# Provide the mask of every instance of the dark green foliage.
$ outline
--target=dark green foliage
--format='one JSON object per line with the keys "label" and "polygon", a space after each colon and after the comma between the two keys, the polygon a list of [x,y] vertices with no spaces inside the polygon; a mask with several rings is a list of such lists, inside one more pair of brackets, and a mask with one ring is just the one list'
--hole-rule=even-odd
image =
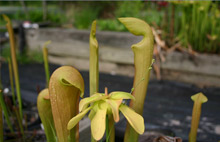
{"label": "dark green foliage", "polygon": [[115,31],[126,31],[126,29],[118,20],[104,19],[99,19],[101,20],[97,20],[98,29],[100,30]]}
{"label": "dark green foliage", "polygon": [[74,20],[74,24],[76,28],[81,29],[88,29],[91,24],[93,20],[97,19],[100,9],[101,8],[93,8],[89,6],[87,6],[82,10],[80,10],[75,13]]}
{"label": "dark green foliage", "polygon": [[143,7],[144,6],[142,1],[122,1],[124,2],[120,2],[116,3],[118,4],[117,10],[116,8],[115,14],[117,18],[122,17],[134,17],[139,18]]}
{"label": "dark green foliage", "polygon": [[217,4],[210,2],[212,1],[209,1],[205,2],[199,2],[189,3],[182,5],[176,5],[177,8],[178,6],[177,13],[181,14],[175,17],[178,22],[174,25],[180,28],[175,31],[177,37],[180,41],[184,47],[192,46],[193,49],[200,52],[207,52],[216,53],[220,52],[220,12],[217,6]]}

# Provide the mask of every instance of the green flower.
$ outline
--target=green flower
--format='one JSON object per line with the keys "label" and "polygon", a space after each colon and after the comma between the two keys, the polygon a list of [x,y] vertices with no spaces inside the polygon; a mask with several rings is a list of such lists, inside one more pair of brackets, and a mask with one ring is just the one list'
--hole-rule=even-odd
{"label": "green flower", "polygon": [[91,96],[92,97],[85,98],[80,101],[79,108],[79,114],[71,119],[68,124],[67,127],[68,130],[72,129],[90,110],[89,117],[91,121],[91,129],[92,135],[96,141],[100,140],[103,136],[105,132],[106,126],[105,124],[106,120],[106,114],[113,114],[114,121],[117,122],[119,121],[119,109],[123,114],[127,120],[137,133],[142,134],[143,134],[145,128],[144,124],[144,120],[143,117],[130,108],[124,104],[122,103],[123,99],[133,99],[134,101],[134,97],[129,93],[123,92],[113,92],[109,94],[105,93],[97,93]]}

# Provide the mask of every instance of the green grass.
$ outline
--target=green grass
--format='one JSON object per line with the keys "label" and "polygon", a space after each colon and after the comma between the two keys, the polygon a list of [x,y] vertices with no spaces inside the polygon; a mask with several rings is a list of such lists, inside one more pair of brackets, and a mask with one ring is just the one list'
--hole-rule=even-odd
{"label": "green grass", "polygon": [[220,11],[217,6],[217,4],[213,3],[210,1],[208,2],[196,2],[192,4],[176,5],[177,9],[178,8],[176,13],[180,13],[180,16],[176,15],[175,27],[178,27],[179,29],[176,28],[175,34],[176,34],[177,39],[181,42],[182,46],[187,48],[190,44],[194,50],[201,52],[220,53]]}

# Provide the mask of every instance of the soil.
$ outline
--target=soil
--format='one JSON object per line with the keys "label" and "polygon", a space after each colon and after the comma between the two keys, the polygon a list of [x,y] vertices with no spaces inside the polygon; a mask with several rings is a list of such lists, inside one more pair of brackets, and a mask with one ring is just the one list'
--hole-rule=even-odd
{"label": "soil", "polygon": [[[198,133],[197,140],[199,141],[212,142],[220,140],[220,88],[199,88],[193,85],[179,82],[163,80],[160,81],[156,80],[150,80],[146,97],[144,111],[143,116],[145,120],[145,124],[146,130],[150,130],[163,131],[164,134],[180,137],[186,142],[188,138],[188,134],[190,130],[192,108],[193,106],[193,102],[190,97],[198,92],[202,92],[208,97],[209,101],[202,105],[202,111]],[[22,97],[24,101],[24,107],[28,108],[32,107],[36,107],[37,92],[38,88],[41,90],[45,88],[45,81],[44,64],[29,64],[27,65],[19,65],[19,71]],[[100,92],[104,92],[104,87],[108,87],[109,92],[114,91],[123,91],[130,92],[132,86],[133,78],[124,76],[112,75],[100,73]],[[4,88],[10,86],[7,64],[2,64],[1,69],[2,82]],[[88,71],[80,71],[85,81],[85,98],[89,93],[89,75]],[[116,124],[116,128],[124,132],[126,125],[126,121],[121,121]],[[51,73],[60,66],[50,64]],[[40,128],[38,121],[37,125],[31,126]]]}

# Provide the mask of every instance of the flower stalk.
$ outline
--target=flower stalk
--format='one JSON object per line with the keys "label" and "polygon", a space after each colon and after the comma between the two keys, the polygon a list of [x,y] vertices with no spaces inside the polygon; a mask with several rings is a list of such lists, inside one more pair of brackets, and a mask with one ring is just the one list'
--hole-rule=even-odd
{"label": "flower stalk", "polygon": [[[129,106],[136,112],[141,115],[143,114],[143,110],[149,79],[150,73],[150,69],[152,62],[154,40],[152,31],[150,26],[145,22],[139,19],[135,18],[119,18],[119,21],[124,24],[127,29],[133,34],[137,36],[143,36],[143,38],[139,43],[132,45],[132,49],[134,53],[135,77],[134,75],[133,89],[134,87],[132,94],[135,98],[135,103],[132,99]],[[124,140],[126,142],[137,142],[138,140],[138,133],[128,124],[126,128],[126,130]],[[139,81],[142,80],[141,82]]]}
{"label": "flower stalk", "polygon": [[[75,127],[78,122],[90,111],[89,116],[89,117],[91,121],[91,130],[93,138],[97,141],[99,141],[103,136],[105,132],[106,128],[106,116],[113,116],[114,123],[120,121],[119,120],[119,111],[121,111],[124,115],[133,128],[140,134],[143,134],[144,130],[144,122],[143,117],[130,108],[124,104],[122,103],[123,99],[134,99],[134,97],[129,93],[125,92],[121,92],[117,91],[119,92],[111,92],[110,94],[102,93],[97,93],[91,96],[92,97],[85,98],[80,101],[79,107],[79,111],[80,113],[71,119],[68,124],[66,128],[70,130]],[[109,128],[106,136],[111,138],[111,136],[108,136],[110,133]],[[115,139],[106,139],[110,141],[112,141]],[[111,126],[113,126],[113,124],[111,120]],[[107,127],[111,128],[108,124]],[[87,106],[90,105],[89,107]]]}

